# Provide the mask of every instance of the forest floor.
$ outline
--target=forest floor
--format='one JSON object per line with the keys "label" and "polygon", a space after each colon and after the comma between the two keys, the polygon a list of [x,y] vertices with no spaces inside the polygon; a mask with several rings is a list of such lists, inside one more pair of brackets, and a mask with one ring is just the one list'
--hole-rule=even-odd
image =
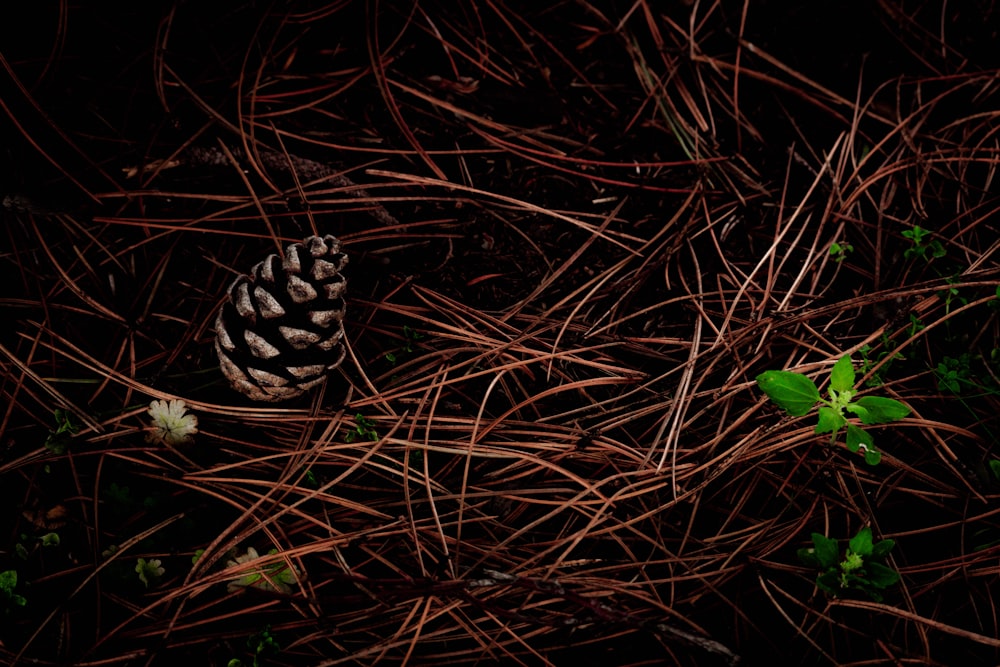
{"label": "forest floor", "polygon": [[[94,9],[65,3],[24,5],[25,19],[0,26],[0,217],[0,411],[0,663],[11,665],[773,665],[996,665],[1000,659],[1000,324],[1000,49],[1000,7],[991,2],[710,3],[370,1],[110,4]],[[256,404],[230,388],[215,355],[215,317],[231,282],[265,257],[313,234],[338,236],[347,255],[346,359],[317,390],[284,404]],[[199,423],[190,443],[150,439],[153,400],[181,400]],[[797,402],[762,390],[762,372],[799,373]],[[871,396],[899,401],[906,413],[873,418]],[[823,406],[829,386],[855,409]]]}

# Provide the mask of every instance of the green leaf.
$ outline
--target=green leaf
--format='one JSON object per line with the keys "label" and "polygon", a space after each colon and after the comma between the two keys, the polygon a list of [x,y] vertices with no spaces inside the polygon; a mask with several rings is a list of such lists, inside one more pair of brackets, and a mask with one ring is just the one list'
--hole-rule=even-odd
{"label": "green leaf", "polygon": [[800,561],[805,565],[812,567],[821,567],[821,564],[815,553],[814,549],[810,548],[801,548],[797,550],[797,555]]}
{"label": "green leaf", "polygon": [[830,376],[831,380],[830,387],[838,392],[843,392],[852,389],[855,381],[855,372],[851,360],[849,356],[844,356],[837,361],[833,367]]}
{"label": "green leaf", "polygon": [[855,403],[850,403],[845,406],[848,411],[854,414],[862,420],[863,424],[868,417],[868,410],[860,406]]}
{"label": "green leaf", "polygon": [[882,424],[901,420],[910,414],[910,408],[904,404],[896,400],[882,397],[866,396],[858,399],[854,404],[866,410],[866,414],[857,413],[864,424]]}
{"label": "green leaf", "polygon": [[881,460],[882,456],[878,450],[873,449],[869,449],[864,453],[865,462],[869,465],[874,466],[879,464]]}
{"label": "green leaf", "polygon": [[989,467],[994,477],[998,481],[1000,481],[1000,460],[996,459],[989,460]]}
{"label": "green leaf", "polygon": [[817,425],[814,432],[818,434],[821,433],[835,432],[845,425],[846,421],[845,417],[836,410],[829,407],[823,406],[818,409],[819,415]]}
{"label": "green leaf", "polygon": [[847,432],[846,445],[850,452],[857,453],[862,445],[866,446],[866,451],[873,449],[873,439],[871,435],[858,427],[848,423],[847,428]]}
{"label": "green leaf", "polygon": [[899,573],[886,566],[879,563],[866,563],[866,569],[868,576],[867,578],[871,585],[878,588],[885,588],[898,582],[901,579]]}
{"label": "green leaf", "polygon": [[785,371],[772,371],[761,373],[756,379],[758,385],[773,402],[792,416],[804,416],[820,399],[819,390],[811,379],[802,374]]}
{"label": "green leaf", "polygon": [[834,595],[840,590],[839,579],[839,575],[834,571],[829,571],[818,576],[816,580],[817,587],[827,593]]}
{"label": "green leaf", "polygon": [[889,539],[884,539],[874,544],[873,547],[871,557],[878,559],[884,559],[895,546],[895,540]]}
{"label": "green leaf", "polygon": [[811,536],[814,546],[814,554],[824,568],[834,567],[838,562],[840,554],[837,540],[829,538],[819,533],[813,532]]}
{"label": "green leaf", "polygon": [[872,554],[873,547],[871,527],[864,527],[849,541],[849,548],[852,553],[862,556],[868,556]]}
{"label": "green leaf", "polygon": [[16,570],[9,570],[0,572],[0,590],[8,593],[12,593],[17,584],[18,576]]}

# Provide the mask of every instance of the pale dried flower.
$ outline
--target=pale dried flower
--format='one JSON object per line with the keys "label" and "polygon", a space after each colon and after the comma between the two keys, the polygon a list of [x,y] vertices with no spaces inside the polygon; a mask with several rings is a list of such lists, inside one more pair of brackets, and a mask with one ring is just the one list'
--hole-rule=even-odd
{"label": "pale dried flower", "polygon": [[173,399],[169,401],[161,400],[155,400],[150,403],[148,413],[152,419],[151,430],[146,437],[147,442],[175,445],[191,442],[193,434],[198,432],[197,426],[198,420],[194,414],[185,414],[187,410],[185,402],[179,399]]}

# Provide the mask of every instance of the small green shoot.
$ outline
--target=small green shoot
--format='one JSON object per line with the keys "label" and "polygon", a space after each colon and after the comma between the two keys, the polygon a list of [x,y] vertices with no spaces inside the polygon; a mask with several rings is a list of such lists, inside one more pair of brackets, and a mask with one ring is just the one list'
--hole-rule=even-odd
{"label": "small green shoot", "polygon": [[852,245],[846,242],[842,243],[835,242],[830,245],[829,253],[834,260],[839,263],[843,261],[849,253],[853,252],[854,249]]}
{"label": "small green shoot", "polygon": [[803,563],[821,570],[816,580],[817,587],[830,595],[839,596],[850,590],[856,590],[864,593],[877,602],[882,600],[881,591],[898,582],[900,574],[883,563],[896,542],[888,538],[873,544],[871,528],[863,527],[849,542],[846,552],[841,558],[838,541],[815,532],[811,534],[813,547],[799,549],[797,555]]}
{"label": "small green shoot", "polygon": [[848,422],[844,411],[854,414],[866,426],[903,420],[911,410],[901,402],[889,398],[866,396],[853,400],[858,391],[854,388],[855,372],[849,356],[845,356],[836,362],[830,375],[829,399],[823,398],[814,382],[805,375],[787,371],[767,371],[756,377],[757,384],[772,401],[791,416],[803,416],[810,412],[817,402],[824,404],[819,409],[815,433],[831,433],[831,443],[835,443],[839,431],[846,426],[846,446],[852,453],[862,452],[868,465],[877,465],[881,459],[881,452],[874,447],[872,435]]}
{"label": "small green shoot", "polygon": [[957,358],[944,356],[942,360],[936,367],[934,371],[937,378],[938,388],[942,391],[946,389],[955,394],[961,393],[962,385],[971,384],[970,378],[972,374],[971,365],[971,356],[967,353],[963,353]]}
{"label": "small green shoot", "polygon": [[945,256],[946,251],[942,244],[936,239],[931,239],[925,243],[925,238],[932,234],[931,232],[918,226],[913,226],[910,230],[906,230],[902,232],[903,237],[909,239],[912,246],[904,251],[904,257],[908,259],[917,257],[929,262],[933,259]]}
{"label": "small green shoot", "polygon": [[40,547],[47,548],[58,547],[61,542],[59,534],[55,532],[49,532],[41,535],[31,536],[24,533],[20,534],[20,539],[15,545],[14,549],[17,556],[23,560],[28,560],[29,556]]}
{"label": "small green shoot", "polygon": [[418,341],[424,338],[423,334],[407,325],[403,325],[404,344],[395,352],[387,352],[384,356],[387,361],[394,365],[397,361],[400,354],[405,353],[413,353]]}
{"label": "small green shoot", "polygon": [[[952,304],[955,302],[962,306],[968,305],[968,299],[960,294],[958,287],[953,285],[961,282],[961,279],[957,277],[950,277],[945,279],[950,286],[945,290],[938,292],[937,295],[945,300],[945,315],[950,314],[952,309]],[[950,320],[945,322],[950,324]]]}
{"label": "small green shoot", "polygon": [[165,572],[160,559],[151,559],[147,561],[143,558],[138,558],[135,570],[139,579],[147,589],[158,580]]}
{"label": "small green shoot", "polygon": [[376,423],[359,413],[354,416],[355,424],[354,429],[345,435],[345,441],[350,444],[356,440],[367,440],[375,442],[379,440],[379,436],[375,429]]}
{"label": "small green shoot", "polygon": [[79,431],[79,427],[72,423],[71,416],[71,412],[58,408],[54,410],[54,417],[56,425],[56,430],[50,430],[44,446],[54,454],[60,455],[65,453],[70,439],[75,434]]}
{"label": "small green shoot", "polygon": [[[251,663],[252,667],[259,667],[264,664],[264,658],[275,655],[280,652],[281,648],[277,641],[271,633],[269,624],[261,632],[253,635],[247,641],[247,648],[253,653],[253,658]],[[246,664],[240,658],[232,658],[227,663],[227,667],[245,667]]]}
{"label": "small green shoot", "polygon": [[13,607],[24,607],[27,602],[25,597],[14,592],[18,581],[18,576],[16,570],[8,570],[0,573],[0,597],[3,601],[4,609],[5,613],[9,613]]}

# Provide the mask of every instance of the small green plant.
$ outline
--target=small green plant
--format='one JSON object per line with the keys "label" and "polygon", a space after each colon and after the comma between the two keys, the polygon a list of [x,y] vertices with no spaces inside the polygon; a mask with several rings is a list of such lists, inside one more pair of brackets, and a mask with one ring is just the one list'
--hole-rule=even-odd
{"label": "small green plant", "polygon": [[[264,630],[259,633],[252,635],[247,642],[247,647],[253,654],[252,667],[260,667],[263,663],[265,657],[275,655],[280,652],[281,648],[270,631],[269,624]],[[236,657],[227,662],[227,667],[244,667],[244,662]]]}
{"label": "small green plant", "polygon": [[398,355],[402,353],[412,353],[419,341],[425,336],[408,325],[403,325],[404,344],[395,352],[387,352],[384,356],[387,361],[394,365],[398,359]]}
{"label": "small green plant", "polygon": [[813,547],[799,549],[797,555],[803,563],[821,570],[816,580],[817,587],[830,595],[839,596],[850,590],[861,591],[877,602],[882,600],[881,591],[898,582],[900,574],[883,563],[896,542],[888,538],[873,544],[871,528],[865,526],[850,540],[846,552],[841,556],[838,541],[815,532],[811,534]]}
{"label": "small green plant", "polygon": [[849,253],[853,252],[854,249],[852,245],[846,242],[842,243],[835,242],[830,245],[829,253],[833,258],[838,263],[843,261]]}
{"label": "small green plant", "polygon": [[925,238],[932,234],[930,231],[915,225],[909,230],[902,231],[902,235],[911,241],[911,247],[904,251],[904,257],[908,259],[917,257],[929,262],[933,259],[945,256],[946,251],[942,244],[937,239],[931,239],[925,243]]}
{"label": "small green plant", "polygon": [[[968,299],[960,294],[959,289],[955,285],[961,282],[960,277],[948,277],[944,280],[950,285],[947,289],[937,292],[937,296],[944,299],[945,303],[945,311],[946,315],[951,313],[953,303],[957,302],[958,304],[963,306],[968,304]],[[946,321],[946,324],[950,324],[950,321]]]}
{"label": "small green plant", "polygon": [[865,425],[882,424],[901,420],[910,413],[910,409],[901,402],[883,397],[865,396],[853,401],[858,391],[854,388],[855,372],[849,356],[845,356],[836,362],[830,375],[829,399],[823,398],[814,382],[805,375],[787,371],[767,371],[757,376],[756,381],[761,390],[777,405],[791,416],[805,416],[817,402],[824,404],[819,409],[815,433],[831,433],[831,443],[835,443],[839,430],[846,426],[846,446],[852,453],[862,452],[868,465],[877,465],[881,459],[881,453],[874,446],[872,435],[848,422],[844,411],[852,413]]}
{"label": "small green plant", "polygon": [[355,427],[345,435],[345,442],[350,443],[360,439],[372,441],[378,441],[379,437],[375,427],[376,423],[359,413],[354,416],[355,423]]}
{"label": "small green plant", "polygon": [[47,548],[58,547],[61,542],[60,535],[56,532],[49,532],[44,534],[33,536],[24,533],[20,534],[20,539],[15,545],[15,554],[23,560],[28,560],[31,554],[40,547]]}
{"label": "small green plant", "polygon": [[54,417],[56,425],[56,430],[50,430],[44,445],[48,450],[55,454],[60,455],[65,453],[70,439],[75,434],[79,431],[79,427],[72,423],[71,417],[71,413],[65,410],[58,408],[54,410]]}
{"label": "small green plant", "polygon": [[158,580],[165,572],[160,559],[151,559],[148,561],[143,558],[138,558],[135,570],[139,579],[147,588]]}
{"label": "small green plant", "polygon": [[969,384],[972,373],[971,366],[971,356],[967,353],[963,353],[957,359],[946,355],[934,370],[937,379],[937,383],[940,390],[948,390],[955,394],[961,393],[963,384]]}
{"label": "small green plant", "polygon": [[28,603],[25,597],[14,592],[18,581],[18,576],[16,570],[8,570],[0,573],[0,597],[3,600],[5,613],[9,613],[13,607],[23,607]]}

